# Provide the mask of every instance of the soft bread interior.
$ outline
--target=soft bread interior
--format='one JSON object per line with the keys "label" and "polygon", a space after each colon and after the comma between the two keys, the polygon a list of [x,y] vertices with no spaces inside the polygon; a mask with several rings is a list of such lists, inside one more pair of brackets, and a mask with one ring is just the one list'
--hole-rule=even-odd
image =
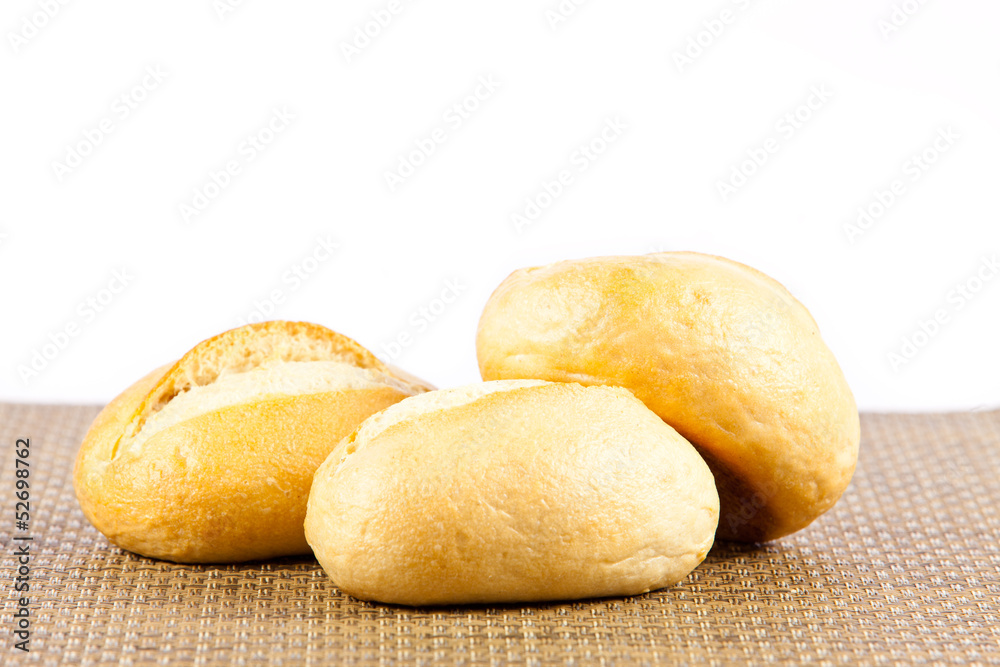
{"label": "soft bread interior", "polygon": [[540,380],[497,380],[420,394],[403,400],[368,418],[350,438],[352,442],[363,442],[374,438],[395,424],[410,418],[431,412],[452,408],[473,402],[486,395],[553,383]]}
{"label": "soft bread interior", "polygon": [[390,386],[407,395],[413,396],[418,391],[411,386],[382,372],[357,367],[352,363],[336,361],[308,361],[304,362],[275,362],[240,372],[227,372],[219,376],[210,384],[195,386],[175,396],[147,419],[135,437],[121,441],[123,446],[132,449],[139,447],[158,433],[179,423],[225,407],[255,402],[267,397],[278,397]]}

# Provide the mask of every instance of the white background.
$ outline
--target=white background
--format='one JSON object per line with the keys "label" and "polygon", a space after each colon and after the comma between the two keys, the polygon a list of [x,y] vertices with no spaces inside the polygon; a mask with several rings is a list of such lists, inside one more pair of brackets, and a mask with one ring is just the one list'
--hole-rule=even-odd
{"label": "white background", "polygon": [[[237,325],[277,289],[284,298],[270,317],[314,321],[341,331],[384,356],[401,334],[411,336],[393,362],[443,387],[478,380],[473,340],[478,316],[492,289],[513,269],[573,257],[687,249],[725,255],[761,269],[784,283],[812,311],[864,410],[972,409],[1000,403],[1000,278],[986,282],[970,301],[950,291],[974,278],[983,260],[1000,252],[997,158],[1000,154],[1000,5],[986,0],[851,0],[822,4],[784,0],[685,2],[591,0],[554,25],[549,13],[559,2],[411,0],[350,60],[343,49],[388,2],[242,2],[231,11],[211,0],[148,3],[102,0],[51,4],[49,19],[32,0],[5,0],[0,19],[0,314],[0,401],[104,402],[153,367],[176,358],[200,340]],[[574,182],[520,232],[510,218],[565,168]],[[440,127],[447,140],[392,192],[384,175]],[[203,211],[186,222],[180,210],[233,158],[242,169]],[[717,185],[771,137],[778,149],[724,202]],[[898,178],[905,188],[882,216],[852,240],[844,228]],[[252,161],[240,145],[267,125],[277,107],[296,116]],[[906,174],[907,161],[930,147],[942,127],[959,136],[916,181]],[[577,149],[598,136],[607,119],[627,126],[582,172]],[[941,308],[947,319],[905,363],[894,366],[890,358]],[[490,76],[500,85],[457,127],[447,114]],[[57,167],[104,120],[114,128],[69,174]],[[317,248],[318,237],[338,242],[338,250],[300,284],[289,277]],[[779,127],[818,87],[832,93],[790,134]],[[451,280],[460,295],[425,327],[418,321]],[[122,269],[128,285],[115,295],[101,292]],[[166,76],[159,84],[144,73],[157,66]],[[122,118],[123,93],[136,107]],[[87,298],[110,301],[91,313]],[[713,23],[724,9],[730,24]]]}

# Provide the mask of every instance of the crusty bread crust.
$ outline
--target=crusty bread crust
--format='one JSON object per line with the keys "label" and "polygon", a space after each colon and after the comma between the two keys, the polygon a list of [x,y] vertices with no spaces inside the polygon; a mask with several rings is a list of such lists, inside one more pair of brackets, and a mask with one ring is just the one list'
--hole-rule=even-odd
{"label": "crusty bread crust", "polygon": [[[312,474],[334,446],[368,416],[424,389],[400,380],[356,342],[319,326],[302,323],[271,322],[235,329],[196,346],[177,363],[157,369],[126,390],[99,414],[85,438],[77,458],[73,483],[86,517],[116,545],[143,555],[179,562],[234,562],[309,552],[302,527]],[[253,393],[244,381],[229,401],[217,400],[215,409],[184,414],[161,429],[151,417],[170,408],[172,399],[189,391],[213,391],[217,379],[268,369],[280,371],[294,365],[290,387]],[[309,392],[293,393],[296,380],[318,372],[324,377],[308,379]],[[154,431],[142,430],[147,423]]]}
{"label": "crusty bread crust", "polygon": [[629,257],[598,257],[515,271],[493,293],[482,314],[476,341],[483,380],[529,378],[626,387],[697,447],[715,473],[723,506],[718,534],[721,539],[767,541],[800,530],[834,505],[849,484],[857,459],[860,434],[857,407],[840,367],[821,338],[813,317],[780,283],[747,266],[720,257],[682,252]]}
{"label": "crusty bread crust", "polygon": [[624,389],[573,384],[506,381],[435,392],[406,399],[370,419],[338,446],[316,473],[306,516],[306,536],[323,568],[343,591],[362,599],[409,605],[521,602],[637,594],[678,582],[703,560],[711,547],[718,518],[718,499],[711,472],[690,444]]}
{"label": "crusty bread crust", "polygon": [[136,408],[125,434],[130,435],[140,430],[146,419],[177,395],[194,387],[212,384],[221,374],[243,372],[269,363],[326,360],[336,360],[366,369],[373,369],[393,376],[392,371],[367,350],[351,339],[319,325],[303,322],[269,321],[230,330],[201,342],[182,357],[164,374]]}

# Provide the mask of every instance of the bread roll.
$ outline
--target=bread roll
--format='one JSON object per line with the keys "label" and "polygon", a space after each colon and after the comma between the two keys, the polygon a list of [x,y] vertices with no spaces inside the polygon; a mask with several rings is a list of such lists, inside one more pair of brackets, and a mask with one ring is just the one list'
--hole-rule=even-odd
{"label": "bread roll", "polygon": [[637,594],[678,582],[700,563],[710,549],[718,519],[718,498],[710,471],[689,443],[624,389],[509,380],[428,393],[405,400],[368,419],[330,455],[317,472],[310,495],[305,535],[324,569],[342,590],[361,599],[408,605],[519,602]]}
{"label": "bread roll", "polygon": [[850,482],[858,456],[859,420],[854,398],[838,365],[808,311],[777,282],[754,269],[720,257],[681,252],[629,257],[603,257],[570,261],[516,271],[499,286],[486,305],[479,324],[477,348],[481,376],[486,380],[529,378],[626,387],[696,447],[715,474],[721,501],[719,539],[766,541],[800,530],[833,506]]}
{"label": "bread roll", "polygon": [[308,323],[268,322],[232,330],[198,344],[177,362],[154,371],[123,392],[98,415],[79,450],[74,477],[76,493],[87,518],[116,545],[141,555],[179,562],[234,562],[310,552],[302,528],[312,475],[336,444],[370,414],[429,388],[415,379],[402,379],[354,341],[322,327]]}

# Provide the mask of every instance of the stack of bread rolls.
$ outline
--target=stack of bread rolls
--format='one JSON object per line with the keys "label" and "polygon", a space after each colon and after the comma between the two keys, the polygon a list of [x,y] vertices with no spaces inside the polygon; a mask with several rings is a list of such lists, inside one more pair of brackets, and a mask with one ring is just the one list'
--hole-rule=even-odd
{"label": "stack of bread rolls", "polygon": [[409,605],[521,602],[639,594],[679,582],[704,560],[715,538],[763,542],[800,530],[830,508],[847,488],[858,456],[858,412],[845,379],[808,312],[781,285],[758,271],[726,259],[693,253],[662,253],[646,256],[593,258],[516,271],[497,288],[482,313],[476,343],[483,383],[437,391],[422,381],[380,361],[353,340],[317,325],[282,321],[249,325],[212,338],[128,388],[99,414],[80,448],[75,471],[75,489],[86,517],[114,543],[140,555],[183,563],[245,561],[313,552],[339,589],[361,599]]}

